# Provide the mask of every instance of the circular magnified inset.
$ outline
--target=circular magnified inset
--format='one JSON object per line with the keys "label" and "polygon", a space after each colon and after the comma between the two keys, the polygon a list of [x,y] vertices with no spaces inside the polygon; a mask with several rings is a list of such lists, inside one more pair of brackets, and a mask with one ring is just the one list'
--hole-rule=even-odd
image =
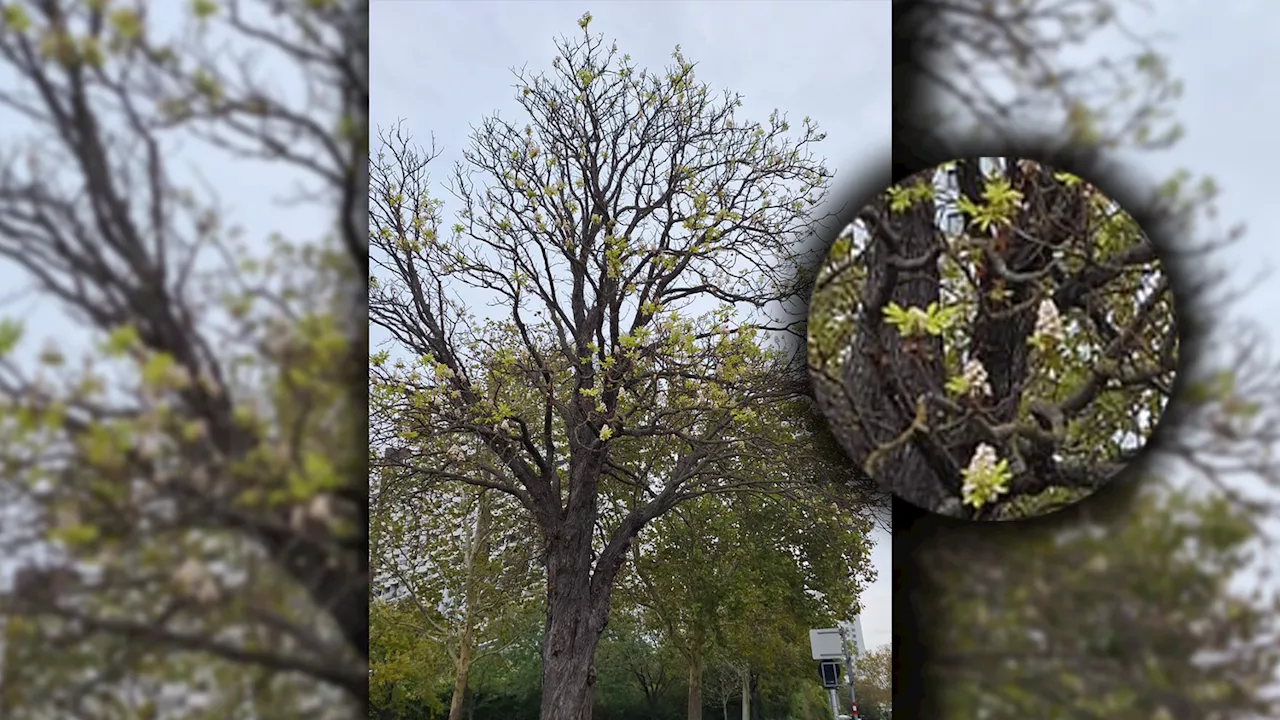
{"label": "circular magnified inset", "polygon": [[1010,520],[1042,515],[1085,498],[1123,471],[1144,448],[1170,398],[1177,365],[1178,337],[1173,296],[1155,248],[1131,215],[1083,178],[1027,159],[974,158],[952,161],[910,177],[876,196],[834,243],[816,281],[808,322],[808,357],[818,401],[842,447],[866,473],[902,499],[931,512],[976,520]]}

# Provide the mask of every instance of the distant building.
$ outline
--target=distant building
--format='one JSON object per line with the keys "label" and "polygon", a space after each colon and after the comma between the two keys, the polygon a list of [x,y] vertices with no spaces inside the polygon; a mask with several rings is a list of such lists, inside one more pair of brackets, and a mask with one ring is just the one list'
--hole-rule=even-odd
{"label": "distant building", "polygon": [[[385,603],[393,603],[409,596],[410,590],[401,579],[389,573],[384,576],[374,578],[373,596],[377,601]],[[418,564],[415,569],[407,571],[407,575],[421,575],[426,573],[430,567],[429,563],[423,562]]]}
{"label": "distant building", "polygon": [[851,621],[842,622],[841,624],[846,632],[846,637],[852,646],[854,656],[861,656],[867,652],[861,624],[860,614]]}

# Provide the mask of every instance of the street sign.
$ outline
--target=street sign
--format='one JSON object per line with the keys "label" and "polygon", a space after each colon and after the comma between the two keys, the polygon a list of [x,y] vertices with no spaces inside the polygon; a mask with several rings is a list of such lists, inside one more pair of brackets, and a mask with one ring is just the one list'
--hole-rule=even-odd
{"label": "street sign", "polygon": [[824,689],[834,689],[839,687],[839,664],[835,661],[827,660],[819,662],[819,673]]}
{"label": "street sign", "polygon": [[845,655],[842,645],[841,634],[839,628],[830,628],[826,629],[813,629],[809,630],[812,654],[812,658],[816,660],[835,659],[843,659]]}

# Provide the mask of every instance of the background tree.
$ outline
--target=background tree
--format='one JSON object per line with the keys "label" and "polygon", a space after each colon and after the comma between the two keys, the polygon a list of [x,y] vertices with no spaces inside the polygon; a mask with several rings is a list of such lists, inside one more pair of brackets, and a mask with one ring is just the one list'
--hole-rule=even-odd
{"label": "background tree", "polygon": [[712,651],[704,677],[704,696],[714,706],[719,708],[722,720],[729,720],[731,703],[741,698],[741,671],[733,654],[721,648],[717,648]]}
{"label": "background tree", "polygon": [[1038,556],[1001,554],[1002,565],[992,564],[992,550],[1009,540],[971,537],[929,550],[927,567],[940,570],[945,562],[962,562],[984,582],[957,584],[947,572],[930,573],[933,582],[948,586],[938,609],[949,619],[935,640],[948,650],[937,653],[932,670],[946,677],[944,704],[950,716],[1039,717],[1264,717],[1274,714],[1277,705],[1261,691],[1273,682],[1280,655],[1275,647],[1277,603],[1232,590],[1232,578],[1249,560],[1250,522],[1222,498],[1205,500],[1167,488],[1158,493],[1145,493],[1126,522],[1102,525],[1111,533],[1077,532],[1068,538],[1045,528],[1023,529],[1018,542],[1047,550]]}
{"label": "background tree", "polygon": [[[1077,177],[1029,160],[958,160],[908,178],[867,208],[834,246],[817,281],[810,317],[810,362],[820,403],[849,454],[904,499],[930,510],[985,519],[1026,517],[1089,494],[1122,470],[1151,435],[1170,394],[1178,358],[1173,296],[1154,246],[1133,218],[1102,192]],[[980,477],[974,463],[984,448],[1005,465],[1004,472]]]}
{"label": "background tree", "polygon": [[867,565],[869,522],[844,517],[819,495],[796,490],[783,497],[737,496],[708,496],[685,503],[650,526],[633,548],[632,570],[619,581],[620,602],[639,604],[654,627],[678,651],[688,669],[687,719],[698,720],[704,707],[703,676],[712,656],[760,675],[794,675],[794,647],[805,648],[808,627],[823,626],[858,614],[857,597],[861,585],[874,575]]}
{"label": "background tree", "polygon": [[644,712],[644,716],[652,718],[669,717],[674,718],[681,717],[675,706],[684,664],[677,647],[646,627],[642,615],[613,612],[597,656],[601,691],[597,705],[601,707],[631,707]]}
{"label": "background tree", "polygon": [[[459,475],[440,465],[414,468],[421,481],[485,485],[516,498],[538,528],[547,580],[547,619],[542,652],[542,717],[580,719],[590,711],[595,646],[606,623],[613,582],[643,526],[686,499],[776,482],[740,469],[810,447],[803,426],[780,426],[771,419],[802,390],[792,353],[771,344],[766,308],[795,299],[802,258],[792,241],[810,227],[808,212],[820,197],[829,174],[809,151],[822,135],[808,122],[801,123],[799,137],[787,137],[792,125],[778,112],[762,125],[736,117],[739,100],[694,83],[693,65],[676,50],[674,65],[659,74],[633,68],[629,58],[587,31],[589,16],[583,16],[579,41],[560,40],[551,76],[517,73],[517,95],[526,123],[489,118],[479,126],[451,185],[459,204],[458,221],[442,233],[439,203],[429,198],[425,156],[394,130],[371,168],[371,236],[377,270],[371,280],[370,322],[386,331],[410,367],[379,383],[413,391],[415,413],[405,415],[401,431],[454,440],[486,468],[482,474]],[[490,318],[475,318],[472,311],[494,302]],[[514,388],[532,388],[533,395],[509,395]]]}
{"label": "background tree", "polygon": [[419,630],[422,624],[421,613],[411,601],[383,602],[371,597],[370,608],[370,654],[369,705],[372,716],[378,718],[396,718],[420,715],[435,717],[447,712],[441,689],[453,685],[449,681],[457,676],[456,661],[448,656],[445,646]]}
{"label": "background tree", "polygon": [[371,560],[374,576],[387,580],[381,591],[391,592],[395,608],[384,608],[378,597],[371,601],[379,613],[385,613],[388,621],[406,623],[407,627],[388,630],[393,647],[387,647],[386,665],[374,665],[370,682],[393,692],[404,676],[401,666],[405,661],[416,664],[415,650],[393,646],[408,634],[415,639],[414,648],[444,649],[453,664],[449,720],[461,720],[472,666],[488,655],[501,652],[514,638],[524,608],[538,603],[536,588],[541,579],[514,502],[489,488],[470,486],[424,488],[396,483],[394,464],[408,461],[393,456],[382,459],[381,470],[389,472],[371,481],[372,509],[370,531]]}
{"label": "background tree", "polygon": [[860,718],[867,720],[885,720],[892,707],[892,690],[893,668],[892,647],[887,644],[868,651],[857,658],[855,669],[855,690]]}
{"label": "background tree", "polygon": [[[367,599],[362,397],[348,390],[364,372],[364,332],[356,305],[367,254],[362,225],[353,223],[367,153],[361,43],[347,39],[366,13],[363,3],[260,4],[195,3],[187,17],[157,18],[148,3],[4,2],[0,54],[7,82],[0,98],[9,139],[0,173],[0,256],[62,309],[87,342],[34,349],[22,344],[23,324],[11,318],[0,323],[0,418],[4,491],[23,512],[22,521],[5,527],[3,554],[24,564],[0,599],[5,628],[4,717],[235,716],[346,716],[366,691]],[[180,140],[232,159],[290,168],[311,185],[302,198],[335,210],[325,239],[266,237],[272,228],[237,229],[209,185],[187,170]],[[292,73],[310,92],[300,95],[264,82],[266,73]]]}

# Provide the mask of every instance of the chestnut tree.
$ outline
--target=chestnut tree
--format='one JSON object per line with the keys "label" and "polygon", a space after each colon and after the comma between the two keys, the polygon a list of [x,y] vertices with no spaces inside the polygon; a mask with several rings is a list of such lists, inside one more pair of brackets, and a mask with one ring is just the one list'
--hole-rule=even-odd
{"label": "chestnut tree", "polygon": [[[774,339],[770,311],[798,297],[804,260],[800,239],[811,229],[810,211],[821,199],[830,174],[811,149],[823,136],[808,119],[794,123],[778,111],[761,123],[740,117],[740,98],[695,81],[693,64],[676,47],[671,65],[659,73],[641,69],[601,36],[590,34],[588,13],[575,40],[561,38],[549,73],[516,72],[519,118],[488,117],[477,126],[450,183],[457,219],[447,223],[441,201],[433,198],[426,173],[430,157],[397,129],[388,131],[370,169],[371,243],[370,322],[390,336],[392,346],[373,357],[372,390],[393,412],[410,473],[424,483],[469,483],[511,496],[534,523],[546,574],[546,627],[542,649],[542,718],[549,720],[589,718],[594,680],[593,655],[607,619],[611,590],[634,540],[645,525],[688,498],[814,480],[798,471],[761,474],[759,468],[811,447],[795,353]],[[414,443],[427,437],[439,451],[413,452]]]}

